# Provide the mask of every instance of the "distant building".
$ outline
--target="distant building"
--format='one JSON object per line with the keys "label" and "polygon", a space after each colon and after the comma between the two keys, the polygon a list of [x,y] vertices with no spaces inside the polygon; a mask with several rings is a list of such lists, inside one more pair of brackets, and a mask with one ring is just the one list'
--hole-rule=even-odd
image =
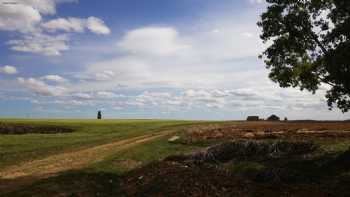
{"label": "distant building", "polygon": [[248,116],[247,119],[247,121],[259,121],[259,116]]}
{"label": "distant building", "polygon": [[274,115],[272,115],[266,119],[269,121],[280,121],[280,118],[277,116],[273,114]]}

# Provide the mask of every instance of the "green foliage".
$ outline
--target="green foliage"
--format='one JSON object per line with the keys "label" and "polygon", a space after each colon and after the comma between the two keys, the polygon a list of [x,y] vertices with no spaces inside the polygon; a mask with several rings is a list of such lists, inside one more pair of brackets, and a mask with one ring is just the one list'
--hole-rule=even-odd
{"label": "green foliage", "polygon": [[267,68],[271,70],[269,77],[275,82],[279,83],[280,87],[300,87],[301,91],[305,89],[314,93],[323,83],[329,86],[326,96],[330,110],[335,105],[345,113],[350,109],[350,5],[350,1],[346,0],[266,0],[269,4],[266,12],[262,14],[261,19],[258,24],[262,29],[261,39],[266,43],[271,44],[263,53],[262,57],[264,57]]}

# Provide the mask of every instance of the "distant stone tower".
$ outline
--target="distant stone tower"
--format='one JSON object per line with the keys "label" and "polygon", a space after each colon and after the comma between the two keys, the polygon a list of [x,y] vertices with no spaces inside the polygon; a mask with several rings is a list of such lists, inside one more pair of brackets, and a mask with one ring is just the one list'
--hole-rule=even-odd
{"label": "distant stone tower", "polygon": [[102,112],[100,111],[98,111],[97,115],[97,119],[102,119]]}

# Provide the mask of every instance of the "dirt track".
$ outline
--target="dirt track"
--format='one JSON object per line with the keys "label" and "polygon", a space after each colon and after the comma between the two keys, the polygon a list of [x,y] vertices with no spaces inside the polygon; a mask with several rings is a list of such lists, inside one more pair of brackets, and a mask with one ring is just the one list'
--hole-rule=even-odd
{"label": "dirt track", "polygon": [[0,171],[0,190],[7,191],[5,190],[10,190],[16,187],[35,182],[35,181],[40,179],[49,177],[68,170],[80,169],[87,166],[92,163],[100,161],[114,153],[121,151],[134,146],[140,144],[165,136],[171,133],[171,131],[165,131],[160,133],[145,135],[118,141],[115,142],[97,146],[79,151],[63,153],[55,155],[49,156],[46,158],[23,163],[15,166],[11,166]]}

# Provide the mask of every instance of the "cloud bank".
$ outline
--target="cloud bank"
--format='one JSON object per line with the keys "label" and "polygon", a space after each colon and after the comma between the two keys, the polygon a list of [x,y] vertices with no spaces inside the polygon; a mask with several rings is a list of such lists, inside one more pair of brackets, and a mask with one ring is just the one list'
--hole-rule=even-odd
{"label": "cloud bank", "polygon": [[95,34],[102,35],[108,35],[111,31],[102,19],[92,16],[85,19],[68,17],[69,18],[58,18],[47,21],[45,20],[46,16],[55,16],[57,5],[61,3],[70,3],[76,1],[70,0],[61,1],[57,0],[19,0],[12,2],[5,0],[0,0],[0,31],[5,31],[18,32],[17,38],[9,40],[7,43],[12,51],[26,52],[49,56],[57,56],[70,49],[69,44],[69,33],[83,33],[86,29]]}

